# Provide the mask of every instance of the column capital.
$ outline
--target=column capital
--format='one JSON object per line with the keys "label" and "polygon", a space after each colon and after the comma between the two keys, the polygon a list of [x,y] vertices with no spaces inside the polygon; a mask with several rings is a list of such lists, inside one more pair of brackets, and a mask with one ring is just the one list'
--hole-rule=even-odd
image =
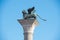
{"label": "column capital", "polygon": [[38,25],[38,21],[35,19],[18,19],[18,22],[23,26],[24,25],[28,25],[26,26],[30,25],[34,25],[32,24]]}
{"label": "column capital", "polygon": [[26,33],[28,32],[31,33],[29,32],[33,33],[35,26],[39,25],[38,24],[38,21],[35,19],[18,19],[18,21],[22,26],[25,34]]}

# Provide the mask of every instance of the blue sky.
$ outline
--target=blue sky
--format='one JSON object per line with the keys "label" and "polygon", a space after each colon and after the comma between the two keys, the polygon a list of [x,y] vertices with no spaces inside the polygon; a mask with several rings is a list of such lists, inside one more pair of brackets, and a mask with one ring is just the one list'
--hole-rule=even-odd
{"label": "blue sky", "polygon": [[59,15],[59,10],[60,4],[59,6],[60,1],[58,0],[0,0],[0,40],[24,40],[24,38],[22,37],[24,37],[23,33],[23,29],[21,25],[18,23],[17,19],[22,19],[22,13],[21,12],[24,8],[26,10],[31,7],[35,6],[36,13],[35,11],[35,13],[39,15],[43,18],[47,20],[46,22],[44,21],[43,21],[37,17],[37,19],[39,23],[39,25],[35,28],[34,33],[33,39],[36,40],[60,40],[60,26],[59,28],[60,20],[59,22],[60,18],[59,20],[60,15],[59,17],[60,13]]}

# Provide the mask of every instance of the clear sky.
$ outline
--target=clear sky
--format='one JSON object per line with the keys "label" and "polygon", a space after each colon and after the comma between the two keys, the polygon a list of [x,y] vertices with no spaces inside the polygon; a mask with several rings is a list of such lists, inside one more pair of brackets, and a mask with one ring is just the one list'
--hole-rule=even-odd
{"label": "clear sky", "polygon": [[39,25],[35,28],[34,33],[33,39],[36,40],[60,40],[60,26],[59,28],[60,24],[59,26],[60,22],[59,19],[60,21],[59,16],[60,18],[59,14],[60,16],[59,11],[60,4],[59,6],[60,1],[58,0],[0,0],[0,40],[24,40],[23,30],[22,26],[18,23],[17,19],[22,19],[22,15],[21,11],[24,9],[27,10],[29,8],[34,6],[36,11],[36,14],[40,15],[40,16],[48,21],[44,22],[46,21],[43,21],[37,17],[37,19],[39,23]]}

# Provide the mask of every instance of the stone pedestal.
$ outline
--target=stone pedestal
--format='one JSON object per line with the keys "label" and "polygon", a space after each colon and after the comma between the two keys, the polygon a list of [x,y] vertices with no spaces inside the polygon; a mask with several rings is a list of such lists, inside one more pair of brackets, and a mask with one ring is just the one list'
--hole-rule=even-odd
{"label": "stone pedestal", "polygon": [[36,19],[25,19],[27,20],[23,19],[18,19],[18,22],[22,25],[24,32],[24,40],[33,40],[33,35],[34,29],[35,27],[38,23]]}

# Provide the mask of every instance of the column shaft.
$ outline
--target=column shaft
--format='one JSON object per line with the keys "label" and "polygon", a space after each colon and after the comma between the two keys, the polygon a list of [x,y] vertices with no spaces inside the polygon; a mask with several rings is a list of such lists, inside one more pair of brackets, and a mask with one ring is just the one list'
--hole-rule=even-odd
{"label": "column shaft", "polygon": [[33,33],[29,32],[25,32],[27,33],[24,33],[24,40],[33,40]]}

